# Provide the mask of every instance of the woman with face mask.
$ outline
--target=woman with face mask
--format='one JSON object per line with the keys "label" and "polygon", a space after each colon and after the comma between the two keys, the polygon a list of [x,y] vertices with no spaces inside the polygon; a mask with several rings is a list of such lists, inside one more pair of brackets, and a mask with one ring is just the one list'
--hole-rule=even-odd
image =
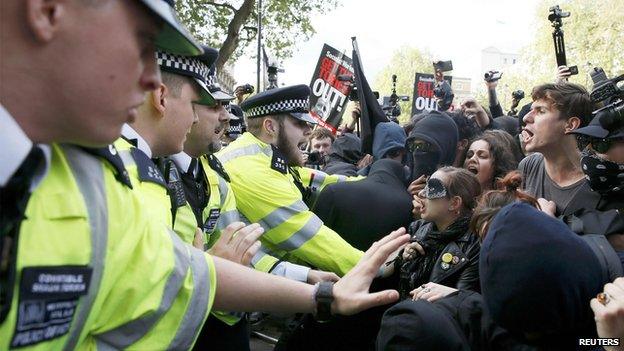
{"label": "woman with face mask", "polygon": [[405,299],[423,284],[432,282],[456,288],[478,291],[479,282],[478,273],[479,240],[469,229],[470,215],[482,190],[476,177],[465,169],[450,167],[443,167],[432,174],[425,187],[420,193],[420,197],[425,199],[418,209],[421,218],[410,225],[411,242],[400,255],[397,262],[400,273],[400,291]]}

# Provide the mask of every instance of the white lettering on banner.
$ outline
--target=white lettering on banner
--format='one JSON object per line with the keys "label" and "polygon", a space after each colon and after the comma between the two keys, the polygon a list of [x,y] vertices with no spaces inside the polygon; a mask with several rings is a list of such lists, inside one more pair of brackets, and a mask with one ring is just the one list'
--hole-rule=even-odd
{"label": "white lettering on banner", "polygon": [[347,59],[340,59],[332,54],[330,51],[327,51],[325,56],[333,60],[340,65],[341,65],[347,68],[350,72],[354,72],[354,70],[352,66],[345,60]]}
{"label": "white lettering on banner", "polygon": [[336,109],[339,113],[342,109],[342,105],[345,103],[346,96],[344,95],[330,84],[319,77],[314,83],[312,89],[312,93],[317,96],[325,100],[330,102],[332,109]]}
{"label": "white lettering on banner", "polygon": [[436,103],[435,99],[422,97],[418,97],[415,102],[416,109],[419,110],[428,110],[428,111],[436,109]]}

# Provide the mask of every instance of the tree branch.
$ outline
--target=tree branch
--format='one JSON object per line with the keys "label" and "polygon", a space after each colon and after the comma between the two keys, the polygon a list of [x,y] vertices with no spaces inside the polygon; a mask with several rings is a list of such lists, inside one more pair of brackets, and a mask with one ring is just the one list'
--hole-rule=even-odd
{"label": "tree branch", "polygon": [[236,10],[234,16],[228,26],[227,35],[221,46],[219,53],[219,57],[216,64],[217,70],[221,70],[226,62],[232,55],[236,49],[240,40],[239,33],[242,27],[246,22],[253,10],[255,2],[255,0],[244,0],[244,1],[240,8]]}
{"label": "tree branch", "polygon": [[226,8],[230,10],[234,13],[236,13],[238,10],[234,7],[231,5],[226,3],[222,3],[208,2],[207,4],[217,7],[222,7]]}

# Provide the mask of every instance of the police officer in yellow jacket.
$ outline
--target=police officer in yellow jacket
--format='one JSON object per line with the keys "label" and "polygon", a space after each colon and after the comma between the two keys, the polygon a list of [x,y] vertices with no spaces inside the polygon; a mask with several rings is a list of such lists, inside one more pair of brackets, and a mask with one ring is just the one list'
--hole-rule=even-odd
{"label": "police officer in yellow jacket", "polygon": [[175,20],[172,0],[113,1],[9,0],[3,2],[0,17],[3,27],[0,57],[3,67],[3,83],[0,87],[0,160],[3,165],[0,174],[0,349],[19,348],[23,350],[126,349],[188,349],[213,303],[217,308],[229,310],[266,310],[290,312],[350,313],[398,298],[395,291],[374,295],[365,292],[374,271],[389,253],[407,240],[400,230],[372,249],[354,272],[336,284],[332,290],[269,276],[205,254],[183,243],[160,223],[149,218],[135,194],[115,147],[89,148],[68,145],[104,145],[118,138],[122,124],[133,120],[144,93],[159,86],[160,78],[154,58],[154,43],[178,53],[197,55],[201,50]]}
{"label": "police officer in yellow jacket", "polygon": [[[8,171],[0,180],[2,204],[0,290],[0,349],[18,348],[43,350],[148,347],[189,348],[214,298],[215,272],[211,257],[190,250],[178,239],[142,215],[142,205],[133,195],[128,175],[114,146],[97,149],[46,143],[71,142],[86,145],[105,144],[117,136],[123,122],[132,119],[145,91],[153,89],[160,83],[151,41],[161,33],[158,43],[186,54],[196,55],[202,50],[176,21],[171,6],[162,0],[131,2],[114,1],[103,7],[76,2],[9,1],[2,4],[3,39],[2,61],[11,75],[4,76],[2,94],[2,137],[2,161]],[[37,105],[22,99],[30,95]],[[157,329],[162,332],[157,336],[149,333]],[[32,76],[33,67],[41,73]],[[32,197],[23,196],[34,189]]]}
{"label": "police officer in yellow jacket", "polygon": [[316,123],[308,113],[310,89],[304,85],[289,87],[269,90],[247,99],[241,106],[246,117],[248,131],[217,154],[229,175],[239,211],[250,221],[260,223],[266,231],[261,240],[264,247],[253,260],[259,260],[266,254],[308,264],[341,275],[348,272],[362,256],[362,252],[352,247],[330,228],[326,227],[318,217],[310,211],[304,200],[312,194],[311,184],[317,191],[327,184],[341,180],[317,171],[300,168],[303,162],[301,152],[298,147],[311,132],[310,125]]}

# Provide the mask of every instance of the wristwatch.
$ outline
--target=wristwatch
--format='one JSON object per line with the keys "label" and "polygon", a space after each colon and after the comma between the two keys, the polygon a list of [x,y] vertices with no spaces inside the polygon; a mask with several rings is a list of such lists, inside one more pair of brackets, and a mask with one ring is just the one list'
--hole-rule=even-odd
{"label": "wristwatch", "polygon": [[334,299],[333,292],[333,288],[334,282],[324,281],[317,284],[315,292],[316,309],[315,318],[317,321],[322,323],[331,320],[331,305]]}

